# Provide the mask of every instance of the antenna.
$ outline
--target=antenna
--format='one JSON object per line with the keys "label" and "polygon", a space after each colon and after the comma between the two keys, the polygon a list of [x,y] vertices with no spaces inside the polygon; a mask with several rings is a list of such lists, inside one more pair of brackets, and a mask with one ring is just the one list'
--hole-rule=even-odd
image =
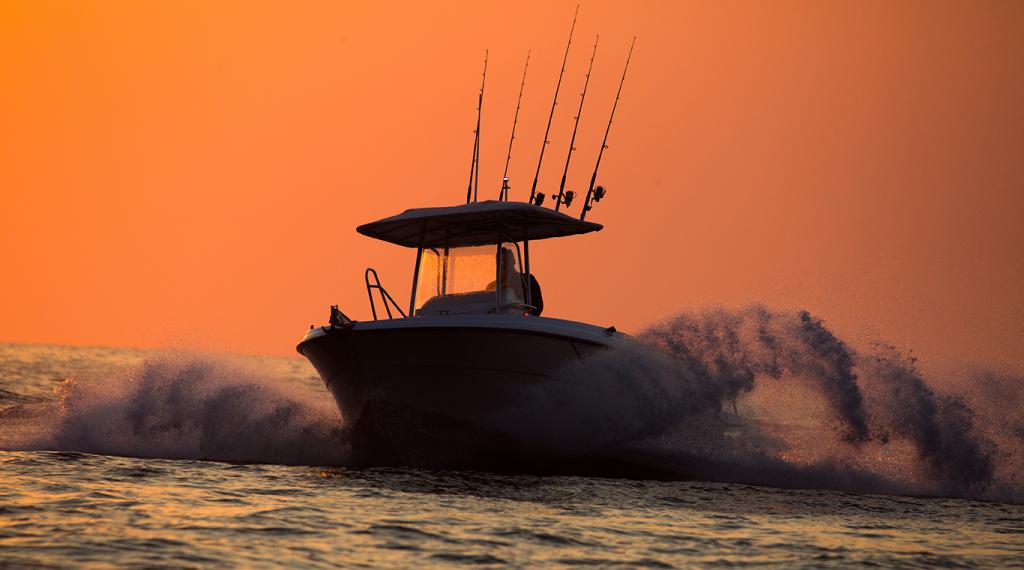
{"label": "antenna", "polygon": [[479,92],[478,105],[477,109],[478,115],[475,132],[475,139],[472,158],[469,182],[467,193],[466,203],[477,202],[477,193],[479,178],[479,160],[480,132],[482,109],[482,103],[486,78],[488,55],[488,51],[485,49],[482,84]]}
{"label": "antenna", "polygon": [[580,220],[583,221],[588,211],[593,208],[593,203],[599,202],[606,194],[605,189],[601,186],[595,187],[596,178],[603,154],[604,150],[608,148],[607,144],[608,136],[619,100],[635,43],[636,37],[634,35],[630,48],[608,122],[596,162],[594,171],[590,180],[589,187],[581,213]]}
{"label": "antenna", "polygon": [[511,157],[511,152],[518,119],[518,116],[526,78],[531,51],[528,51],[521,84],[516,107],[513,124],[503,176],[502,181],[502,187],[499,196],[499,201],[508,201],[508,196],[509,185],[508,170]]}
{"label": "antenna", "polygon": [[569,208],[575,195],[574,191],[564,191],[567,174],[572,153],[575,149],[574,144],[585,98],[587,91],[598,44],[599,39],[599,35],[595,37],[595,42],[587,73],[578,111],[575,120],[573,132],[571,138],[565,166],[559,189],[559,194],[555,201],[556,203],[555,209],[557,212],[563,203]]}
{"label": "antenna", "polygon": [[[573,19],[568,41],[563,59],[562,65],[558,80],[550,113],[538,162],[536,173],[532,185],[530,199],[530,203],[533,204],[537,196],[536,190],[545,148],[549,142],[548,137],[561,83],[564,74],[567,58],[571,44],[579,9],[578,3]],[[542,197],[539,201],[543,201]]]}

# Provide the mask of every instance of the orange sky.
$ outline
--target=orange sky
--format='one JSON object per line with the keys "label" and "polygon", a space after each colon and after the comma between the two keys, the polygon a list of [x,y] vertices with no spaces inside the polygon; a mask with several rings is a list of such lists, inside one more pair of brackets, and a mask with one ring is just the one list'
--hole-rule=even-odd
{"label": "orange sky", "polygon": [[[196,347],[244,352],[289,354],[310,323],[323,323],[333,302],[358,319],[369,316],[361,270],[371,263],[396,298],[407,299],[414,254],[355,234],[354,226],[414,206],[456,204],[465,195],[482,51],[491,55],[483,122],[481,193],[496,196],[524,56],[533,50],[512,166],[513,200],[526,198],[574,2],[403,4],[320,2],[22,2],[0,3],[0,193],[0,341]],[[585,189],[631,36],[640,36],[600,177],[610,193],[590,216],[607,227],[596,235],[536,244],[534,266],[545,288],[546,314],[633,329],[681,308],[760,301],[778,308],[808,308],[855,342],[882,336],[934,363],[976,362],[1024,370],[1024,2],[586,2],[582,8],[541,179],[541,191],[556,190],[594,33],[602,35],[570,175],[570,188]]]}

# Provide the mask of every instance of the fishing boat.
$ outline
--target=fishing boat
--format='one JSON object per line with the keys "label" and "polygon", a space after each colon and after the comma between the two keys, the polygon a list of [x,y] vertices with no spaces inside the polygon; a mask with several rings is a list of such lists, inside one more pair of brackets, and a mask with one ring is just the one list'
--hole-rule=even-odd
{"label": "fishing boat", "polygon": [[567,174],[597,48],[596,38],[554,207],[543,207],[545,195],[536,189],[576,21],[574,16],[529,198],[526,202],[510,201],[508,170],[529,59],[527,53],[498,200],[479,201],[480,120],[487,73],[486,52],[477,109],[477,121],[466,203],[453,206],[414,209],[357,227],[358,233],[416,251],[409,302],[405,310],[382,285],[376,271],[369,267],[364,274],[373,320],[357,322],[333,305],[328,325],[311,328],[296,349],[312,363],[336,401],[351,432],[354,462],[442,467],[525,468],[549,464],[536,439],[524,438],[495,419],[507,416],[509,407],[527,389],[558,381],[559,371],[603,351],[614,350],[628,339],[613,326],[595,325],[542,316],[544,309],[540,285],[530,266],[531,243],[601,231],[602,225],[586,220],[587,214],[606,194],[595,182],[633,50],[631,44],[580,215],[575,219],[560,210],[570,208],[576,193],[566,189]]}
{"label": "fishing boat", "polygon": [[556,381],[556,373],[569,363],[616,346],[625,337],[612,326],[599,326],[544,316],[538,279],[530,272],[531,243],[599,231],[603,226],[524,202],[484,201],[456,206],[414,209],[358,227],[358,233],[416,251],[409,306],[404,310],[382,286],[374,269],[367,269],[365,279],[374,321],[352,322],[335,306],[328,325],[310,329],[297,350],[311,361],[335,399],[347,424],[353,427],[353,450],[359,463],[431,466],[493,466],[497,462],[520,461],[514,450],[530,455],[529,444],[492,427],[492,421],[523,387]]}

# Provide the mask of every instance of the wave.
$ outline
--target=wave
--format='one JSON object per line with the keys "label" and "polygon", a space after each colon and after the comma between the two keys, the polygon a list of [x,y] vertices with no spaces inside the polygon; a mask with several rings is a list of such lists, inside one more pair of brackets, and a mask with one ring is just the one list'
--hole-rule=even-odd
{"label": "wave", "polygon": [[832,333],[821,320],[804,311],[780,312],[756,305],[736,310],[720,308],[677,314],[638,333],[635,346],[578,362],[561,371],[560,381],[530,389],[497,421],[505,428],[560,454],[592,454],[624,460],[670,472],[710,480],[868,492],[957,496],[1021,502],[1024,498],[1024,399],[1021,394],[1024,378],[1009,373],[975,372],[941,383],[954,388],[941,391],[920,373],[913,358],[882,342],[858,351]]}
{"label": "wave", "polygon": [[[1024,502],[1024,377],[985,370],[930,382],[918,369],[914,359],[886,343],[856,350],[830,331],[822,320],[804,311],[775,311],[755,305],[735,310],[716,308],[674,315],[639,332],[628,347],[573,363],[558,371],[554,381],[522,388],[489,425],[556,458],[601,457],[664,473],[708,480],[866,492],[954,496]],[[117,455],[310,465],[347,465],[351,456],[349,433],[326,390],[316,394],[298,389],[295,382],[215,357],[178,354],[151,359],[127,374],[67,380],[58,387],[58,401],[0,411],[9,433],[0,435],[0,448],[75,451]],[[11,431],[15,417],[23,428]]]}
{"label": "wave", "polygon": [[56,389],[57,401],[16,410],[23,421],[0,444],[6,449],[70,451],[140,457],[180,459],[206,459],[243,462],[339,465],[347,460],[348,443],[340,416],[331,398],[313,398],[295,386],[294,380],[281,379],[229,360],[208,355],[171,354],[148,360],[137,368],[117,375],[64,380]]}

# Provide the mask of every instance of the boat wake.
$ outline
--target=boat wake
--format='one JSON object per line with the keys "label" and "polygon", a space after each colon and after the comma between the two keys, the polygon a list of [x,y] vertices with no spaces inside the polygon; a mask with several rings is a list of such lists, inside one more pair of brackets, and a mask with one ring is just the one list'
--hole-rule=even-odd
{"label": "boat wake", "polygon": [[[930,383],[918,370],[913,359],[885,344],[855,351],[807,312],[780,312],[755,305],[738,310],[716,309],[678,314],[639,333],[630,348],[604,353],[559,370],[558,381],[524,387],[484,426],[527,442],[548,457],[572,459],[598,457],[637,467],[637,472],[743,483],[868,492],[956,496],[1024,503],[1024,402],[1021,376],[984,372]],[[152,359],[130,372],[112,377],[67,379],[59,386],[56,401],[20,404],[0,411],[0,449],[76,451],[117,455],[310,465],[345,465],[350,458],[348,433],[329,395],[212,356],[176,355]]]}
{"label": "boat wake", "polygon": [[982,371],[943,381],[942,389],[919,373],[913,358],[888,345],[878,344],[866,350],[854,350],[807,312],[775,312],[757,305],[738,310],[715,309],[676,315],[639,333],[634,349],[605,354],[563,370],[561,382],[533,388],[500,418],[506,427],[560,453],[601,455],[700,479],[770,485],[869,492],[973,497],[1013,502],[1024,502],[1024,377]]}
{"label": "boat wake", "polygon": [[145,361],[139,368],[111,377],[89,377],[64,380],[56,389],[57,401],[12,407],[0,413],[7,428],[0,435],[0,448],[15,450],[54,450],[152,458],[193,459],[301,465],[343,464],[348,456],[348,444],[338,410],[329,396],[318,398],[297,386],[294,379],[276,378],[234,361],[209,355],[174,354]]}

